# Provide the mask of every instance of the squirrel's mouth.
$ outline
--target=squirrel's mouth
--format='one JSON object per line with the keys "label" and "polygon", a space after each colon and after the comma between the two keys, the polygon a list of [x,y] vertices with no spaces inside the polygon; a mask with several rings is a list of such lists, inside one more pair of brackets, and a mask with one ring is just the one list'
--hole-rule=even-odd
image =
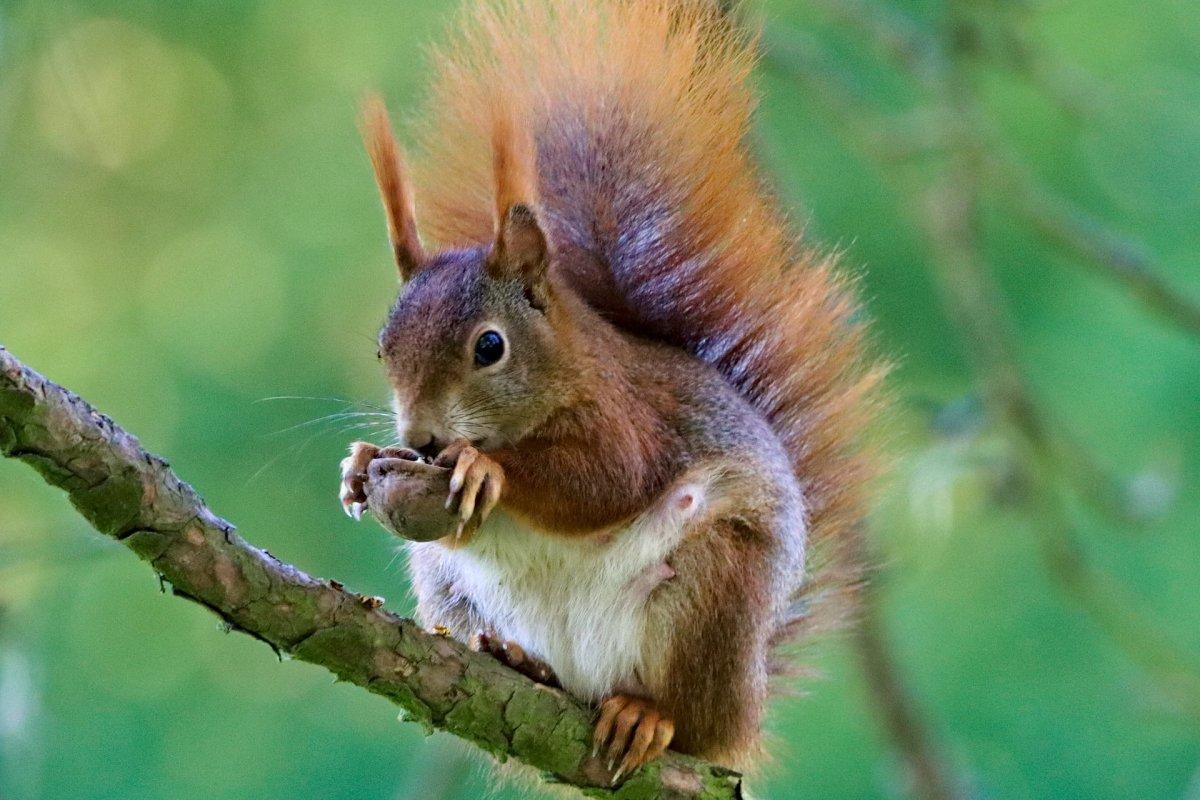
{"label": "squirrel's mouth", "polygon": [[429,462],[433,461],[449,443],[447,442],[441,442],[436,439],[431,439],[427,444],[419,448],[413,448],[419,453]]}

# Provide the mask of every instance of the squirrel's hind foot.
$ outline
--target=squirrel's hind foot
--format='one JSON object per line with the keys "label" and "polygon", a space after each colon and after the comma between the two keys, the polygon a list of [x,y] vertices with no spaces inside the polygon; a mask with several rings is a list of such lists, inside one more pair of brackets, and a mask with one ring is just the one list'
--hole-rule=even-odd
{"label": "squirrel's hind foot", "polygon": [[556,675],[548,664],[530,655],[515,641],[505,640],[485,631],[480,631],[472,639],[470,643],[471,648],[479,652],[488,653],[504,664],[538,683],[557,688],[561,687]]}
{"label": "squirrel's hind foot", "polygon": [[662,755],[670,744],[674,734],[674,722],[659,711],[653,701],[643,698],[617,694],[600,703],[599,716],[594,733],[593,757],[603,757],[612,776],[611,783],[615,786],[622,776],[627,776],[638,768]]}

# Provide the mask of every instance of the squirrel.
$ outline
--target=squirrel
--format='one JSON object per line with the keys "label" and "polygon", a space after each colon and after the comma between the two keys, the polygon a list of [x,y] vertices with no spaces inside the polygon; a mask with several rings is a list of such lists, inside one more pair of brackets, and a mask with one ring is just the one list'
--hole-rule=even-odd
{"label": "squirrel", "polygon": [[467,9],[454,42],[434,52],[437,72],[429,108],[416,129],[426,159],[411,174],[381,99],[367,100],[361,121],[403,287],[379,336],[379,355],[393,393],[398,447],[356,442],[341,466],[341,502],[355,519],[369,511],[406,543],[419,618],[596,707],[593,757],[614,784],[669,748],[742,769],[760,755],[764,712],[774,677],[789,667],[788,646],[838,614],[858,577],[838,554],[856,536],[874,463],[863,435],[880,409],[882,363],[871,356],[852,281],[840,274],[833,258],[800,241],[761,178],[746,142],[755,99],[748,87],[756,41],[705,0],[484,0]]}

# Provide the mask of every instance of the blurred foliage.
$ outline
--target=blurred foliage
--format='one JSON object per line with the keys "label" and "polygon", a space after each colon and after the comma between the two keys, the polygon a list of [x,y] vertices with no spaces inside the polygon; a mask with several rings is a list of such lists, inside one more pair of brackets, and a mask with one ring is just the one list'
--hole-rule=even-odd
{"label": "blurred foliage", "polygon": [[[451,19],[451,4],[261,0],[238,3],[0,1],[0,342],[133,429],[257,543],[291,562],[408,607],[403,565],[380,530],[348,522],[335,504],[334,467],[351,438],[383,438],[372,418],[346,415],[386,401],[372,341],[395,290],[376,198],[353,123],[363,90],[382,87],[395,110],[416,109],[425,72],[421,51]],[[1021,443],[998,418],[953,315],[944,313],[922,191],[941,169],[926,88],[945,66],[936,46],[947,8],[930,0],[772,0],[762,10],[771,51],[760,76],[764,100],[757,143],[781,193],[812,237],[840,249],[862,276],[880,347],[898,359],[890,437],[897,465],[876,517],[884,617],[896,654],[956,776],[972,797],[1200,798],[1200,718],[1138,663],[1137,644],[1121,640],[1055,586],[1045,538],[1069,524],[1086,561],[1186,653],[1199,653],[1200,339],[1141,304],[1126,286],[1065,252],[1002,201],[1019,189],[1001,184],[982,201],[980,249],[1012,317],[1016,355],[1049,427],[1096,468],[1085,480],[1103,502],[1077,492],[1052,511],[1030,500],[1043,473],[1021,468]],[[282,664],[250,638],[224,634],[199,608],[161,596],[151,574],[118,547],[103,542],[27,469],[0,468],[0,798],[474,798],[487,792],[488,777],[456,743],[396,723],[391,707],[306,665]],[[1094,219],[1142,242],[1161,277],[1183,296],[1200,299],[1200,14],[1191,0],[1023,0],[1005,3],[969,4],[993,57],[974,66],[979,110],[1017,179],[1045,184]],[[829,677],[775,708],[776,760],[759,789],[772,798],[900,797],[907,789],[847,647],[833,642],[819,658]]]}

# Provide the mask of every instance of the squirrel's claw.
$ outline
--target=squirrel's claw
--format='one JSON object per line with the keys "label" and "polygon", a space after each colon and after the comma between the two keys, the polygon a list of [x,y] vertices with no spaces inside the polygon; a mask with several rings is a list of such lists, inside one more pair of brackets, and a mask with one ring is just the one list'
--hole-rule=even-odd
{"label": "squirrel's claw", "polygon": [[356,442],[351,445],[350,455],[341,461],[339,469],[341,478],[339,500],[346,514],[357,521],[361,519],[366,503],[365,483],[367,479],[367,472],[370,462],[380,454],[380,449],[375,445],[364,442]]}
{"label": "squirrel's claw", "polygon": [[462,490],[470,468],[478,459],[481,454],[477,449],[471,446],[465,446],[459,453],[450,482],[450,493],[447,499],[446,507],[449,509],[453,504],[456,495]]}
{"label": "squirrel's claw", "polygon": [[354,514],[352,508],[356,503],[353,499],[353,496],[346,488],[344,484],[339,493],[339,502],[345,514],[354,519]]}
{"label": "squirrel's claw", "polygon": [[454,468],[450,481],[446,509],[453,509],[457,503],[459,522],[453,544],[457,546],[470,539],[498,504],[503,489],[504,473],[499,464],[467,442],[461,442],[453,445],[437,459],[441,463],[453,459]]}
{"label": "squirrel's claw", "polygon": [[599,757],[603,751],[608,770],[614,773],[610,781],[614,786],[623,776],[627,776],[641,766],[661,756],[671,742],[674,732],[674,723],[660,712],[652,701],[627,695],[615,695],[602,703],[593,738],[593,757]]}
{"label": "squirrel's claw", "polygon": [[484,482],[483,493],[483,503],[480,510],[481,519],[486,519],[494,509],[498,503],[501,495],[502,485],[502,478],[498,480],[490,477]]}

